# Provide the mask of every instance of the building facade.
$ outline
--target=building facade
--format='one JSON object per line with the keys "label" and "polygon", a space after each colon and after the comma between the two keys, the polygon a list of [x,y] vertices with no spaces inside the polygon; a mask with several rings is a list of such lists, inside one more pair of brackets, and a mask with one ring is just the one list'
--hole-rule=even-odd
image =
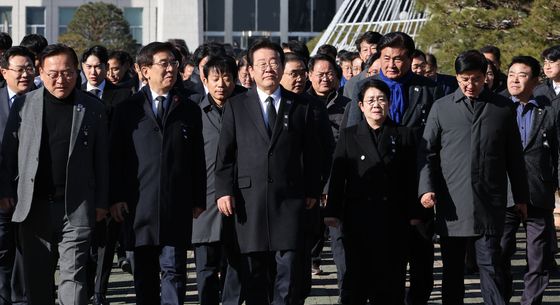
{"label": "building facade", "polygon": [[[143,45],[153,41],[164,41],[171,38],[180,38],[185,40],[190,49],[195,49],[202,41],[202,17],[203,13],[202,0],[111,0],[102,2],[111,3],[122,9],[125,19],[129,22],[132,34],[137,43]],[[59,36],[67,31],[67,27],[78,7],[92,1],[82,0],[0,0],[0,31],[7,32],[12,36],[15,46],[27,34],[35,33],[43,35],[51,43],[56,42]]]}

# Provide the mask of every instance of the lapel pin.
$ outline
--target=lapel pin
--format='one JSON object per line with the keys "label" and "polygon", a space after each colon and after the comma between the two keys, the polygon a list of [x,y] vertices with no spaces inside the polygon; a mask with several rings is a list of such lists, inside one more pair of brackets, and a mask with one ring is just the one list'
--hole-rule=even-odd
{"label": "lapel pin", "polygon": [[416,87],[413,89],[417,92],[418,92],[421,90],[417,87]]}
{"label": "lapel pin", "polygon": [[361,155],[360,159],[363,160],[365,160],[365,155]]}
{"label": "lapel pin", "polygon": [[78,104],[77,107],[77,112],[80,112],[84,109],[86,108],[81,104]]}
{"label": "lapel pin", "polygon": [[289,106],[290,104],[291,106],[292,102],[291,100],[287,100],[286,102]]}

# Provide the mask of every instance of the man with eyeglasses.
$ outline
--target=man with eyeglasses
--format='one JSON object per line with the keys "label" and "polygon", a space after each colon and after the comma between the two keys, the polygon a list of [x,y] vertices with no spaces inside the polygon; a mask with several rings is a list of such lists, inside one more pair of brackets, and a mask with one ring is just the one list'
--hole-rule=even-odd
{"label": "man with eyeglasses", "polygon": [[[93,305],[104,305],[108,304],[105,298],[114,255],[116,242],[120,233],[120,225],[111,218],[105,219],[96,224],[94,237],[91,246],[92,248],[90,262],[88,262],[88,294],[93,296]],[[86,78],[86,82],[81,87],[82,90],[90,93],[99,99],[105,108],[110,129],[112,113],[115,106],[130,96],[131,90],[127,88],[120,88],[112,84],[107,78],[107,70],[108,52],[106,48],[100,45],[96,45],[86,50],[82,55],[81,64],[82,70]]]}
{"label": "man with eyeglasses", "polygon": [[248,51],[249,70],[255,81],[255,88],[232,98],[226,104],[223,111],[215,174],[215,186],[218,209],[227,217],[233,217],[241,253],[249,260],[250,271],[244,285],[247,289],[246,304],[293,304],[296,292],[296,264],[299,241],[303,232],[302,221],[304,209],[312,209],[321,193],[321,152],[316,149],[320,147],[310,102],[280,87],[280,81],[284,71],[284,54],[280,46],[267,40],[258,40]]}
{"label": "man with eyeglasses", "polygon": [[560,45],[556,45],[547,49],[542,52],[543,64],[543,71],[547,78],[543,83],[539,85],[535,88],[534,93],[535,97],[542,97],[554,104],[558,104],[560,101]]}
{"label": "man with eyeglasses", "polygon": [[434,103],[428,118],[420,148],[421,152],[420,177],[418,194],[424,207],[430,209],[435,206],[435,224],[440,241],[443,265],[442,288],[442,305],[464,304],[464,274],[466,246],[470,241],[474,242],[476,257],[480,275],[481,294],[485,304],[504,305],[504,277],[501,265],[501,252],[500,241],[504,228],[509,177],[515,208],[521,219],[526,219],[529,192],[520,136],[511,100],[485,89],[485,76],[488,62],[480,51],[472,50],[461,53],[455,60],[455,68],[459,89]]}
{"label": "man with eyeglasses", "polygon": [[[55,304],[54,285],[54,278],[57,262],[59,267],[58,302],[62,304],[87,304],[86,265],[92,232],[96,221],[100,221],[107,213],[109,166],[108,162],[107,123],[104,109],[97,99],[88,94],[76,89],[78,59],[73,49],[61,44],[48,45],[39,56],[39,70],[44,86],[15,99],[8,120],[2,145],[2,159],[0,174],[0,208],[13,211],[12,221],[18,223],[18,243],[21,247],[27,299],[29,305]],[[19,71],[23,68],[26,74],[32,70],[30,66],[13,67]]]}
{"label": "man with eyeglasses", "polygon": [[177,77],[179,64],[173,54],[174,47],[168,42],[153,42],[142,48],[137,57],[137,63],[147,83],[141,90],[117,106],[114,112],[110,139],[111,197],[111,216],[133,232],[134,243],[128,246],[134,253],[134,284],[136,295],[136,304],[142,305],[165,304],[184,304],[186,288],[186,252],[191,240],[192,219],[198,217],[206,207],[206,174],[201,109],[185,96],[184,92],[174,87]]}
{"label": "man with eyeglasses", "polygon": [[[351,100],[344,96],[338,87],[340,76],[334,59],[327,55],[318,54],[311,58],[308,64],[311,86],[307,91],[307,96],[321,104],[321,106],[326,108],[330,126],[335,142],[338,140],[341,129],[341,124],[346,106]],[[331,241],[331,246],[334,261],[337,267],[337,276],[339,291],[340,303],[345,304],[349,304],[349,293],[344,284],[344,280],[346,271],[345,253],[343,243],[342,226],[334,226],[328,228]],[[328,204],[326,193],[328,189],[324,188],[321,200],[321,206]],[[314,271],[320,268],[320,260],[315,260]],[[334,150],[325,151],[325,153],[333,154]]]}
{"label": "man with eyeglasses", "polygon": [[[5,51],[0,60],[0,65],[3,76],[6,82],[6,86],[0,88],[0,145],[4,131],[8,119],[9,113],[15,99],[34,89],[33,79],[35,75],[34,62],[34,55],[24,47],[12,47]],[[15,232],[17,229],[11,221],[12,211],[0,210],[0,304],[9,304],[10,301],[17,303],[25,301],[21,256],[20,251],[15,249],[16,236]]]}

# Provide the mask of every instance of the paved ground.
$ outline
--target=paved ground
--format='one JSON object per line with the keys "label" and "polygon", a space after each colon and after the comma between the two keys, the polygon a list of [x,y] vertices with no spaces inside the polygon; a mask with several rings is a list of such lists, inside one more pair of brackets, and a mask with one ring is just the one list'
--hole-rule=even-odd
{"label": "paved ground", "polygon": [[[324,255],[324,264],[323,268],[325,275],[317,276],[313,276],[313,287],[311,292],[311,296],[307,299],[306,304],[317,304],[324,305],[337,304],[336,271],[331,254],[326,247]],[[134,292],[132,284],[132,277],[124,273],[118,268],[113,268],[114,272],[111,276],[108,294],[108,298],[111,304],[135,304]],[[523,288],[522,275],[525,267],[525,263],[523,259],[523,251],[525,244],[522,235],[518,235],[518,251],[513,262],[515,275],[514,280],[515,292],[512,304],[519,304],[520,295]],[[480,294],[477,276],[469,276],[466,280],[466,304],[483,304]],[[436,244],[435,276],[436,280],[434,289],[429,304],[441,304],[441,259],[439,249]],[[560,277],[557,276],[552,279],[543,301],[544,305],[560,304]],[[188,265],[189,277],[187,297],[187,302],[184,304],[197,304],[196,289],[196,285],[194,281],[194,265],[191,257]],[[557,257],[557,262],[560,263],[560,257]]]}

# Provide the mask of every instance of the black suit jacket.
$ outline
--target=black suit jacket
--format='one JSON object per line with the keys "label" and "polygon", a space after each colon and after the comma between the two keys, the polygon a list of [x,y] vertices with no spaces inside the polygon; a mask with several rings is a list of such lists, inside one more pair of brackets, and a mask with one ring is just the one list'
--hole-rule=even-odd
{"label": "black suit jacket", "polygon": [[443,97],[444,96],[453,93],[458,87],[458,83],[456,77],[449,75],[436,73],[436,83],[440,89],[440,93],[441,92]]}
{"label": "black suit jacket", "polygon": [[192,217],[192,207],[206,208],[206,174],[202,133],[201,111],[198,106],[175,90],[171,91],[168,98],[170,102],[163,121],[163,126],[159,126],[151,107],[151,94],[148,86],[118,105],[115,110],[111,132],[110,158],[111,172],[111,203],[127,202],[131,211],[133,229],[136,246],[155,245],[186,246],[191,241]]}
{"label": "black suit jacket", "polygon": [[535,88],[533,94],[536,99],[542,100],[549,103],[555,107],[559,107],[558,103],[559,103],[560,99],[560,95],[557,95],[553,87],[552,80],[548,79],[547,80]]}
{"label": "black suit jacket", "polygon": [[283,89],[281,91],[282,98],[272,137],[267,134],[257,90],[253,89],[230,99],[224,108],[217,157],[215,176],[216,199],[226,195],[236,196],[235,219],[239,245],[242,253],[261,251],[296,250],[298,238],[301,233],[301,218],[303,214],[305,197],[318,198],[321,193],[321,151],[317,151],[316,147],[321,147],[316,132],[311,104],[305,99]]}
{"label": "black suit jacket", "polygon": [[[529,186],[530,202],[534,206],[542,208],[551,209],[555,208],[555,193],[559,186],[559,177],[558,166],[560,154],[558,153],[560,138],[560,120],[558,110],[554,107],[545,99],[541,97],[536,99],[539,106],[532,111],[532,124],[528,141],[523,151]],[[508,194],[508,203],[514,203],[514,202],[510,187]],[[512,111],[516,111],[515,105],[512,101]]]}
{"label": "black suit jacket", "polygon": [[[130,89],[125,87],[120,87],[113,85],[110,81],[106,80],[104,90],[103,90],[101,99],[105,107],[108,120],[110,125],[113,111],[117,104],[127,99],[132,93]],[[83,91],[86,91],[87,83],[83,83],[81,87]]]}

